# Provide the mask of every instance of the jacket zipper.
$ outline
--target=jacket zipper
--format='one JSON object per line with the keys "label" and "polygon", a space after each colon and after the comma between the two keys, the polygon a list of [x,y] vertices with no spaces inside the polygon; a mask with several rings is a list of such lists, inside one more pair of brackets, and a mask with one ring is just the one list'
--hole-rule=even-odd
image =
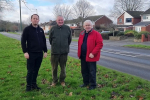
{"label": "jacket zipper", "polygon": [[37,28],[36,27],[36,32],[38,40],[39,46],[40,48],[40,43],[39,36]]}

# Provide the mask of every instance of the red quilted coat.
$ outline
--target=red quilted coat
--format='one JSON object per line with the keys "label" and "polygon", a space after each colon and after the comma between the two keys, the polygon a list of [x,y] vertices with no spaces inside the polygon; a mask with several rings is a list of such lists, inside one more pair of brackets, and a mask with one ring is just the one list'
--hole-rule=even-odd
{"label": "red quilted coat", "polygon": [[[103,46],[103,41],[102,37],[100,33],[94,30],[92,30],[89,34],[88,32],[87,44],[87,48],[86,61],[88,62],[92,62],[99,61],[100,57],[100,53]],[[78,41],[78,56],[80,60],[81,54],[81,48],[83,41],[85,33],[84,30],[82,33],[81,31]],[[91,52],[94,56],[94,58],[90,58],[89,55]]]}

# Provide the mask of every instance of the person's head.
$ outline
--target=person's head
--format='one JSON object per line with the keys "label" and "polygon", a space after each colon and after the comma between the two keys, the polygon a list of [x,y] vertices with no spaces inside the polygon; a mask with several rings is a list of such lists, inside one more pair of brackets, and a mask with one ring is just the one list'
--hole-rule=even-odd
{"label": "person's head", "polygon": [[34,27],[37,27],[39,22],[39,15],[37,14],[33,14],[31,17],[31,22]]}
{"label": "person's head", "polygon": [[58,17],[57,15],[56,21],[58,26],[62,26],[64,24],[64,20],[63,16],[59,15]]}
{"label": "person's head", "polygon": [[85,22],[84,20],[83,26],[87,33],[88,32],[93,28],[93,26],[92,21],[90,20],[86,20]]}

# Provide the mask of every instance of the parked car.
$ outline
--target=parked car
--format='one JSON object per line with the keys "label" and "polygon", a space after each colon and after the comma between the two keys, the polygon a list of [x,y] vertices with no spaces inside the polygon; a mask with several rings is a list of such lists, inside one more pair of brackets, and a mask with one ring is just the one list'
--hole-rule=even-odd
{"label": "parked car", "polygon": [[103,34],[106,33],[110,33],[110,31],[103,31],[99,33]]}

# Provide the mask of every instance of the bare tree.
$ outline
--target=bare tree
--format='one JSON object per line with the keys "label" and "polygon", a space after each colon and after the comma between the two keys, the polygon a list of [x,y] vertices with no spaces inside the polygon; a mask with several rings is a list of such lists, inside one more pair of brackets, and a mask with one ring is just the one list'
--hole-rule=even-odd
{"label": "bare tree", "polygon": [[85,18],[87,17],[95,14],[95,12],[94,8],[88,1],[84,0],[79,0],[73,5],[72,9],[73,13],[72,14],[73,18],[74,18],[78,19],[76,21],[78,22],[76,22],[81,28],[82,30],[83,26],[82,28],[84,19]]}
{"label": "bare tree", "polygon": [[9,10],[12,9],[13,5],[12,0],[0,0],[0,12],[5,9]]}
{"label": "bare tree", "polygon": [[2,17],[3,10],[13,10],[13,5],[12,0],[0,0],[0,20]]}
{"label": "bare tree", "polygon": [[72,9],[73,13],[73,16],[76,18],[81,17],[86,18],[87,17],[95,14],[94,8],[88,1],[84,0],[80,0],[75,3],[77,4],[74,4],[72,8],[73,10]]}
{"label": "bare tree", "polygon": [[112,11],[111,9],[111,13],[110,16],[116,18],[120,15],[125,11],[139,11],[143,10],[145,0],[115,0],[115,1]]}
{"label": "bare tree", "polygon": [[63,4],[64,5],[55,5],[53,9],[53,13],[55,17],[55,19],[58,15],[62,15],[66,21],[67,20],[70,19],[71,15],[71,7],[67,5]]}

